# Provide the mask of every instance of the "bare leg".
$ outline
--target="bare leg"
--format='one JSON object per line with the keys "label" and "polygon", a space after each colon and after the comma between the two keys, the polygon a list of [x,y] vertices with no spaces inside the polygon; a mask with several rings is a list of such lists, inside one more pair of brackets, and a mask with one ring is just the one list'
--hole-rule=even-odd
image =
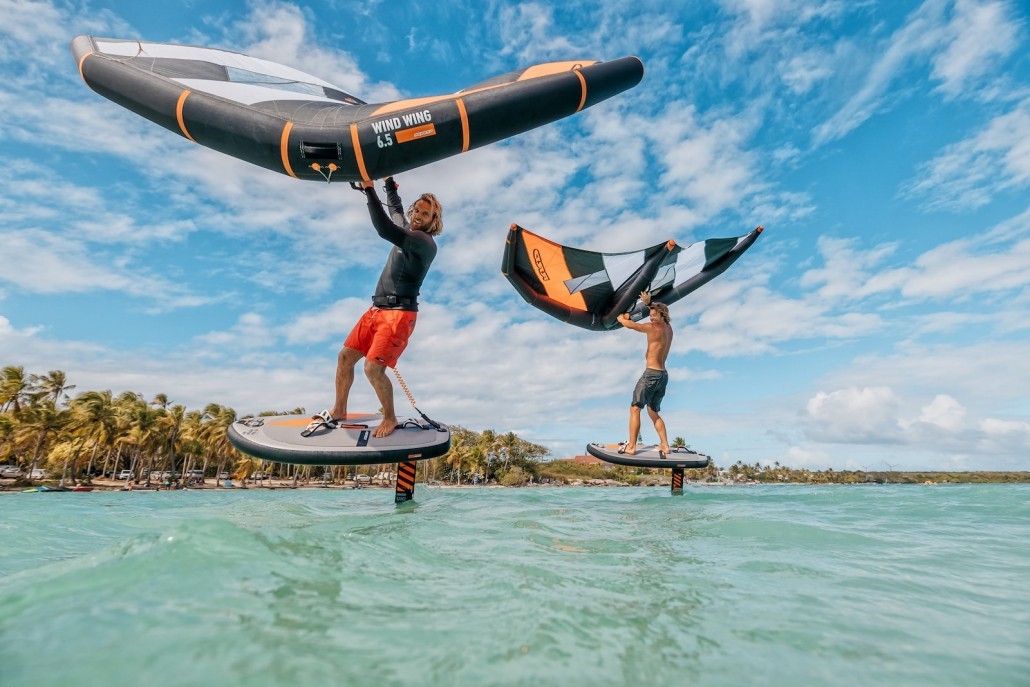
{"label": "bare leg", "polygon": [[345,420],[347,416],[347,410],[349,395],[354,379],[354,366],[363,356],[359,351],[344,346],[338,356],[338,363],[335,381],[335,401],[330,413],[333,418],[339,420]]}
{"label": "bare leg", "polygon": [[396,427],[397,421],[394,405],[392,384],[386,374],[386,367],[366,359],[364,370],[379,400],[382,407],[383,420],[373,433],[373,437],[385,437],[392,433]]}
{"label": "bare leg", "polygon": [[641,408],[631,405],[630,410],[629,433],[629,439],[624,449],[624,453],[628,455],[635,455],[637,438],[639,436],[640,422],[640,414]]}
{"label": "bare leg", "polygon": [[649,416],[652,421],[659,436],[660,440],[659,450],[667,454],[670,450],[667,437],[666,429],[664,421],[657,412],[648,407],[648,412]]}

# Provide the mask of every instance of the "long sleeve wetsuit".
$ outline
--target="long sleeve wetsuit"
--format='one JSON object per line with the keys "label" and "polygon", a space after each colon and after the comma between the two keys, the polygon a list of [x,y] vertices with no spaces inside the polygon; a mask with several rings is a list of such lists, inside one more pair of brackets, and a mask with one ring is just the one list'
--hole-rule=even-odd
{"label": "long sleeve wetsuit", "polygon": [[368,207],[373,226],[380,236],[394,245],[379,279],[373,299],[373,304],[378,307],[414,311],[418,310],[417,299],[423,282],[437,251],[434,238],[423,231],[410,229],[404,221],[401,200],[393,187],[388,190],[388,201],[392,215],[401,220],[400,226],[388,216],[374,189],[369,187],[366,191]]}

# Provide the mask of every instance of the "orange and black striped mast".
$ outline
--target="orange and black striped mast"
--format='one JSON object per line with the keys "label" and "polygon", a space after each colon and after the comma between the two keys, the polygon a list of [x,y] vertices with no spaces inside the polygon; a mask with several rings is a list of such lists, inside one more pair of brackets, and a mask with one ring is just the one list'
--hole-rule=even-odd
{"label": "orange and black striped mast", "polygon": [[674,467],[672,470],[672,477],[671,490],[674,495],[683,495],[684,468],[678,467]]}
{"label": "orange and black striped mast", "polygon": [[399,462],[398,467],[395,490],[395,503],[403,503],[409,501],[413,498],[417,461]]}

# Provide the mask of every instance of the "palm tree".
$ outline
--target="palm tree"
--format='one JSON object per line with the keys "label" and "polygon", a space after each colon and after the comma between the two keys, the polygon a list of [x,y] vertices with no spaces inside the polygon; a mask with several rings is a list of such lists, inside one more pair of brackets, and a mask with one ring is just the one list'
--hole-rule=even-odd
{"label": "palm tree", "polygon": [[48,436],[61,430],[67,423],[69,419],[69,412],[65,410],[58,410],[52,400],[46,399],[22,409],[24,420],[20,430],[23,436],[34,438],[33,452],[29,467],[29,474],[30,478],[47,441]]}
{"label": "palm tree", "polygon": [[56,406],[68,398],[66,391],[76,388],[76,385],[71,385],[67,384],[67,380],[66,373],[60,370],[51,370],[45,375],[40,376],[32,375],[30,378],[35,387],[35,394],[39,397],[45,399],[50,398]]}
{"label": "palm tree", "polygon": [[19,413],[21,409],[20,401],[25,400],[31,386],[29,379],[25,375],[23,366],[6,366],[0,374],[0,412],[12,408],[15,414]]}
{"label": "palm tree", "polygon": [[469,474],[485,474],[487,459],[487,451],[489,445],[481,440],[468,447],[466,456],[467,466]]}
{"label": "palm tree", "polygon": [[206,406],[203,412],[204,425],[200,433],[207,453],[216,458],[218,465],[217,472],[222,473],[226,462],[234,463],[239,454],[228,440],[227,430],[236,418],[236,412],[231,408],[212,403]]}
{"label": "palm tree", "polygon": [[[102,472],[115,474],[121,469],[123,454],[132,455],[130,434],[131,426],[131,409],[137,405],[141,400],[138,394],[131,392],[122,392],[112,401],[113,417],[103,440],[106,448]],[[133,467],[131,463],[127,467]]]}
{"label": "palm tree", "polygon": [[194,467],[199,456],[203,458],[201,470],[206,474],[209,461],[209,455],[205,450],[202,436],[203,426],[203,414],[199,411],[189,411],[183,417],[181,429],[180,450],[184,456],[183,474]]}
{"label": "palm tree", "polygon": [[118,429],[117,414],[112,392],[108,390],[97,392],[88,392],[79,397],[83,411],[91,420],[95,426],[94,431],[94,443],[86,473],[88,481],[92,481],[93,466],[97,451],[101,445],[112,445]]}
{"label": "palm tree", "polygon": [[264,461],[260,459],[247,455],[239,454],[235,461],[233,468],[234,476],[241,480],[242,484],[246,486],[246,482],[253,475],[259,472],[263,472]]}
{"label": "palm tree", "polygon": [[502,457],[502,464],[501,469],[502,473],[507,471],[511,462],[520,457],[520,438],[513,432],[508,432],[498,438],[498,449]]}
{"label": "palm tree", "polygon": [[[70,402],[71,413],[70,426],[73,433],[79,436],[79,440],[70,457],[72,485],[77,481],[75,477],[77,460],[81,450],[88,441],[94,441],[93,449],[87,471],[87,480],[91,480],[92,467],[97,448],[101,442],[101,438],[105,438],[115,431],[117,420],[112,393],[109,389],[101,392],[87,391]],[[62,474],[61,484],[63,485],[68,466],[66,461]]]}
{"label": "palm tree", "polygon": [[154,437],[159,413],[149,407],[140,394],[124,391],[119,397],[117,403],[121,429],[119,441],[130,450],[130,463],[129,468],[136,476],[139,466],[146,460],[147,477],[145,482],[149,483],[155,455],[151,447]]}
{"label": "palm tree", "polygon": [[444,462],[457,477],[457,483],[461,485],[461,476],[469,460],[471,448],[476,444],[478,438],[475,432],[459,427],[451,427],[451,445],[449,451],[442,457]]}
{"label": "palm tree", "polygon": [[14,450],[15,446],[15,435],[18,425],[13,413],[0,413],[0,462],[5,462]]}
{"label": "palm tree", "polygon": [[[172,480],[176,482],[175,450],[176,442],[178,441],[186,413],[185,407],[177,404],[167,410],[167,399],[165,399],[165,406],[162,406],[164,412],[159,415],[157,422],[157,426],[165,435],[167,439],[167,448],[170,464],[169,468],[172,474]],[[157,404],[157,398],[153,403]]]}

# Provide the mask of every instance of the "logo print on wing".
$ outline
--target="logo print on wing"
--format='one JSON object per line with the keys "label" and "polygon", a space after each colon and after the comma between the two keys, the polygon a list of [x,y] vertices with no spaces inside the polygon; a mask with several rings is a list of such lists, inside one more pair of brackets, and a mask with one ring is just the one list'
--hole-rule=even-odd
{"label": "logo print on wing", "polygon": [[539,250],[535,249],[533,251],[533,258],[536,270],[542,281],[548,281],[549,277],[545,267]]}

